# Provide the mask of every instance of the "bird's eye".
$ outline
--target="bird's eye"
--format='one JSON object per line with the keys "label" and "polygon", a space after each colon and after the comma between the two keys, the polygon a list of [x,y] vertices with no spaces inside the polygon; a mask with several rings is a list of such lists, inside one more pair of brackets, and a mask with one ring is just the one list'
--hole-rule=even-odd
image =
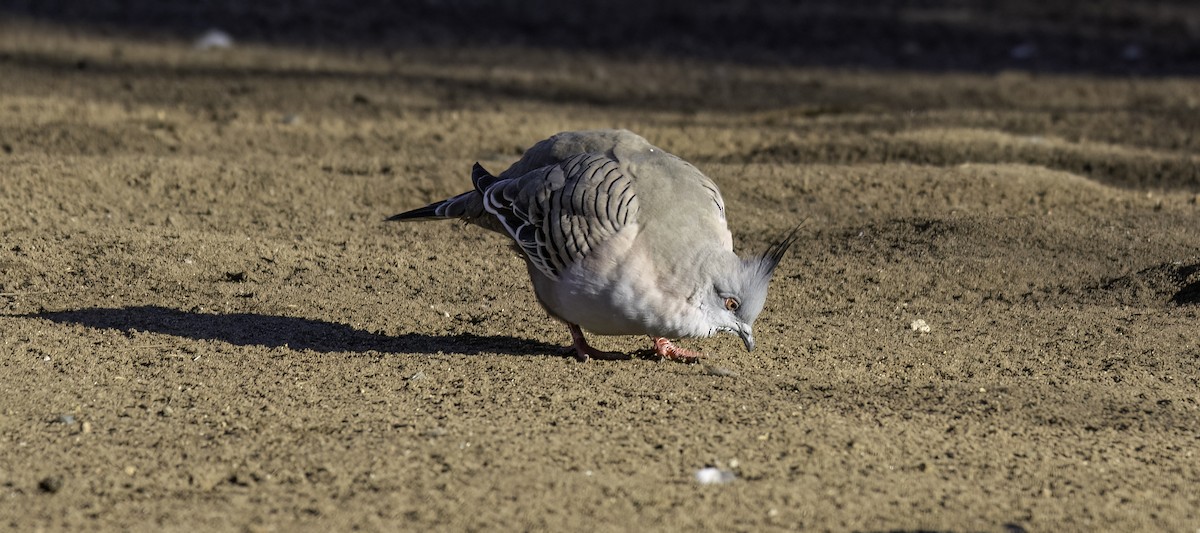
{"label": "bird's eye", "polygon": [[730,297],[731,298],[726,298],[724,304],[726,309],[730,311],[735,311],[739,308],[740,304],[737,299]]}

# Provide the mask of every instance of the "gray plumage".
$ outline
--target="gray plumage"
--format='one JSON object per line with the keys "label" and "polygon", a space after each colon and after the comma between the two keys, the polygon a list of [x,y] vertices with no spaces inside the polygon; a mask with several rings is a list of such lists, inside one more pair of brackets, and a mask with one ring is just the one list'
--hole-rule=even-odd
{"label": "gray plumage", "polygon": [[615,355],[597,351],[585,343],[579,325],[594,333],[610,335],[646,334],[654,338],[658,354],[674,359],[693,361],[699,354],[673,346],[665,337],[708,336],[724,330],[740,335],[749,350],[754,347],[751,326],[763,306],[773,270],[795,238],[795,230],[760,256],[740,260],[732,251],[732,238],[725,221],[725,206],[717,186],[694,166],[649,144],[644,138],[624,130],[562,132],[533,146],[505,172],[493,177],[476,162],[472,174],[473,190],[421,208],[396,215],[387,220],[458,218],[509,236],[524,255],[539,302],[553,316],[569,324],[579,357]]}

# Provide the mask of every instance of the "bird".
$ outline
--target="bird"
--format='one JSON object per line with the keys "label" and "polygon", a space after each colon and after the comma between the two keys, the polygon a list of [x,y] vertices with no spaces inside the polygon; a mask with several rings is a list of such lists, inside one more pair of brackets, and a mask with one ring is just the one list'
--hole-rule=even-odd
{"label": "bird", "polygon": [[564,131],[537,143],[498,177],[475,162],[471,175],[473,190],[389,217],[387,221],[458,219],[507,236],[524,259],[538,302],[549,315],[568,326],[576,359],[628,359],[628,355],[600,350],[588,345],[583,330],[599,335],[648,335],[653,342],[654,353],[662,359],[688,363],[698,362],[703,353],[676,345],[670,338],[705,337],[724,332],[739,335],[747,351],[754,350],[753,324],[764,306],[773,272],[797,236],[798,225],[758,255],[742,258],[734,253],[723,199],[716,184],[692,164],[649,143],[645,138],[627,130]]}

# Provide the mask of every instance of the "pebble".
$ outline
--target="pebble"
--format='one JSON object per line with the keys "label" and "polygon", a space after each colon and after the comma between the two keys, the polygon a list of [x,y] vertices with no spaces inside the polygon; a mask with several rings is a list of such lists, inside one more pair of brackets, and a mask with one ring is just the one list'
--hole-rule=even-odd
{"label": "pebble", "polygon": [[63,478],[60,476],[49,476],[39,481],[38,488],[43,492],[52,494],[60,491],[63,486],[64,482]]}
{"label": "pebble", "polygon": [[199,50],[226,49],[233,47],[233,38],[227,33],[218,29],[210,29],[195,40],[193,47]]}
{"label": "pebble", "polygon": [[696,471],[695,476],[696,481],[701,484],[721,484],[728,483],[736,479],[736,475],[732,472],[726,471],[713,467],[706,467]]}
{"label": "pebble", "polygon": [[910,323],[910,328],[914,331],[922,333],[931,333],[931,327],[927,324],[925,320],[921,319],[916,319]]}

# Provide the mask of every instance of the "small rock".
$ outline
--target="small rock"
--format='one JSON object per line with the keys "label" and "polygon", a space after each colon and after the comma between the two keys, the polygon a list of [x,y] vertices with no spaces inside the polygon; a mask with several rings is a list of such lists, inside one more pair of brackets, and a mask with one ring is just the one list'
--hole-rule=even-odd
{"label": "small rock", "polygon": [[426,374],[422,371],[418,371],[418,372],[409,377],[409,381],[419,381],[427,379]]}
{"label": "small rock", "polygon": [[93,429],[92,423],[85,421],[81,425],[81,432],[85,434],[90,434]]}
{"label": "small rock", "polygon": [[193,44],[194,48],[199,50],[226,49],[233,47],[233,38],[227,33],[218,29],[210,29],[199,37]]}
{"label": "small rock", "polygon": [[931,333],[931,327],[927,324],[925,320],[921,319],[916,319],[910,323],[910,328],[914,331],[922,333]]}
{"label": "small rock", "polygon": [[62,489],[64,482],[63,478],[60,476],[49,476],[39,481],[38,485],[38,489],[43,492],[52,494],[58,492]]}
{"label": "small rock", "polygon": [[721,484],[728,483],[736,479],[736,475],[732,472],[726,471],[713,467],[707,467],[696,471],[695,476],[696,481],[701,484]]}
{"label": "small rock", "polygon": [[58,422],[68,426],[73,425],[76,421],[74,416],[69,414],[65,414],[60,416],[57,420]]}

